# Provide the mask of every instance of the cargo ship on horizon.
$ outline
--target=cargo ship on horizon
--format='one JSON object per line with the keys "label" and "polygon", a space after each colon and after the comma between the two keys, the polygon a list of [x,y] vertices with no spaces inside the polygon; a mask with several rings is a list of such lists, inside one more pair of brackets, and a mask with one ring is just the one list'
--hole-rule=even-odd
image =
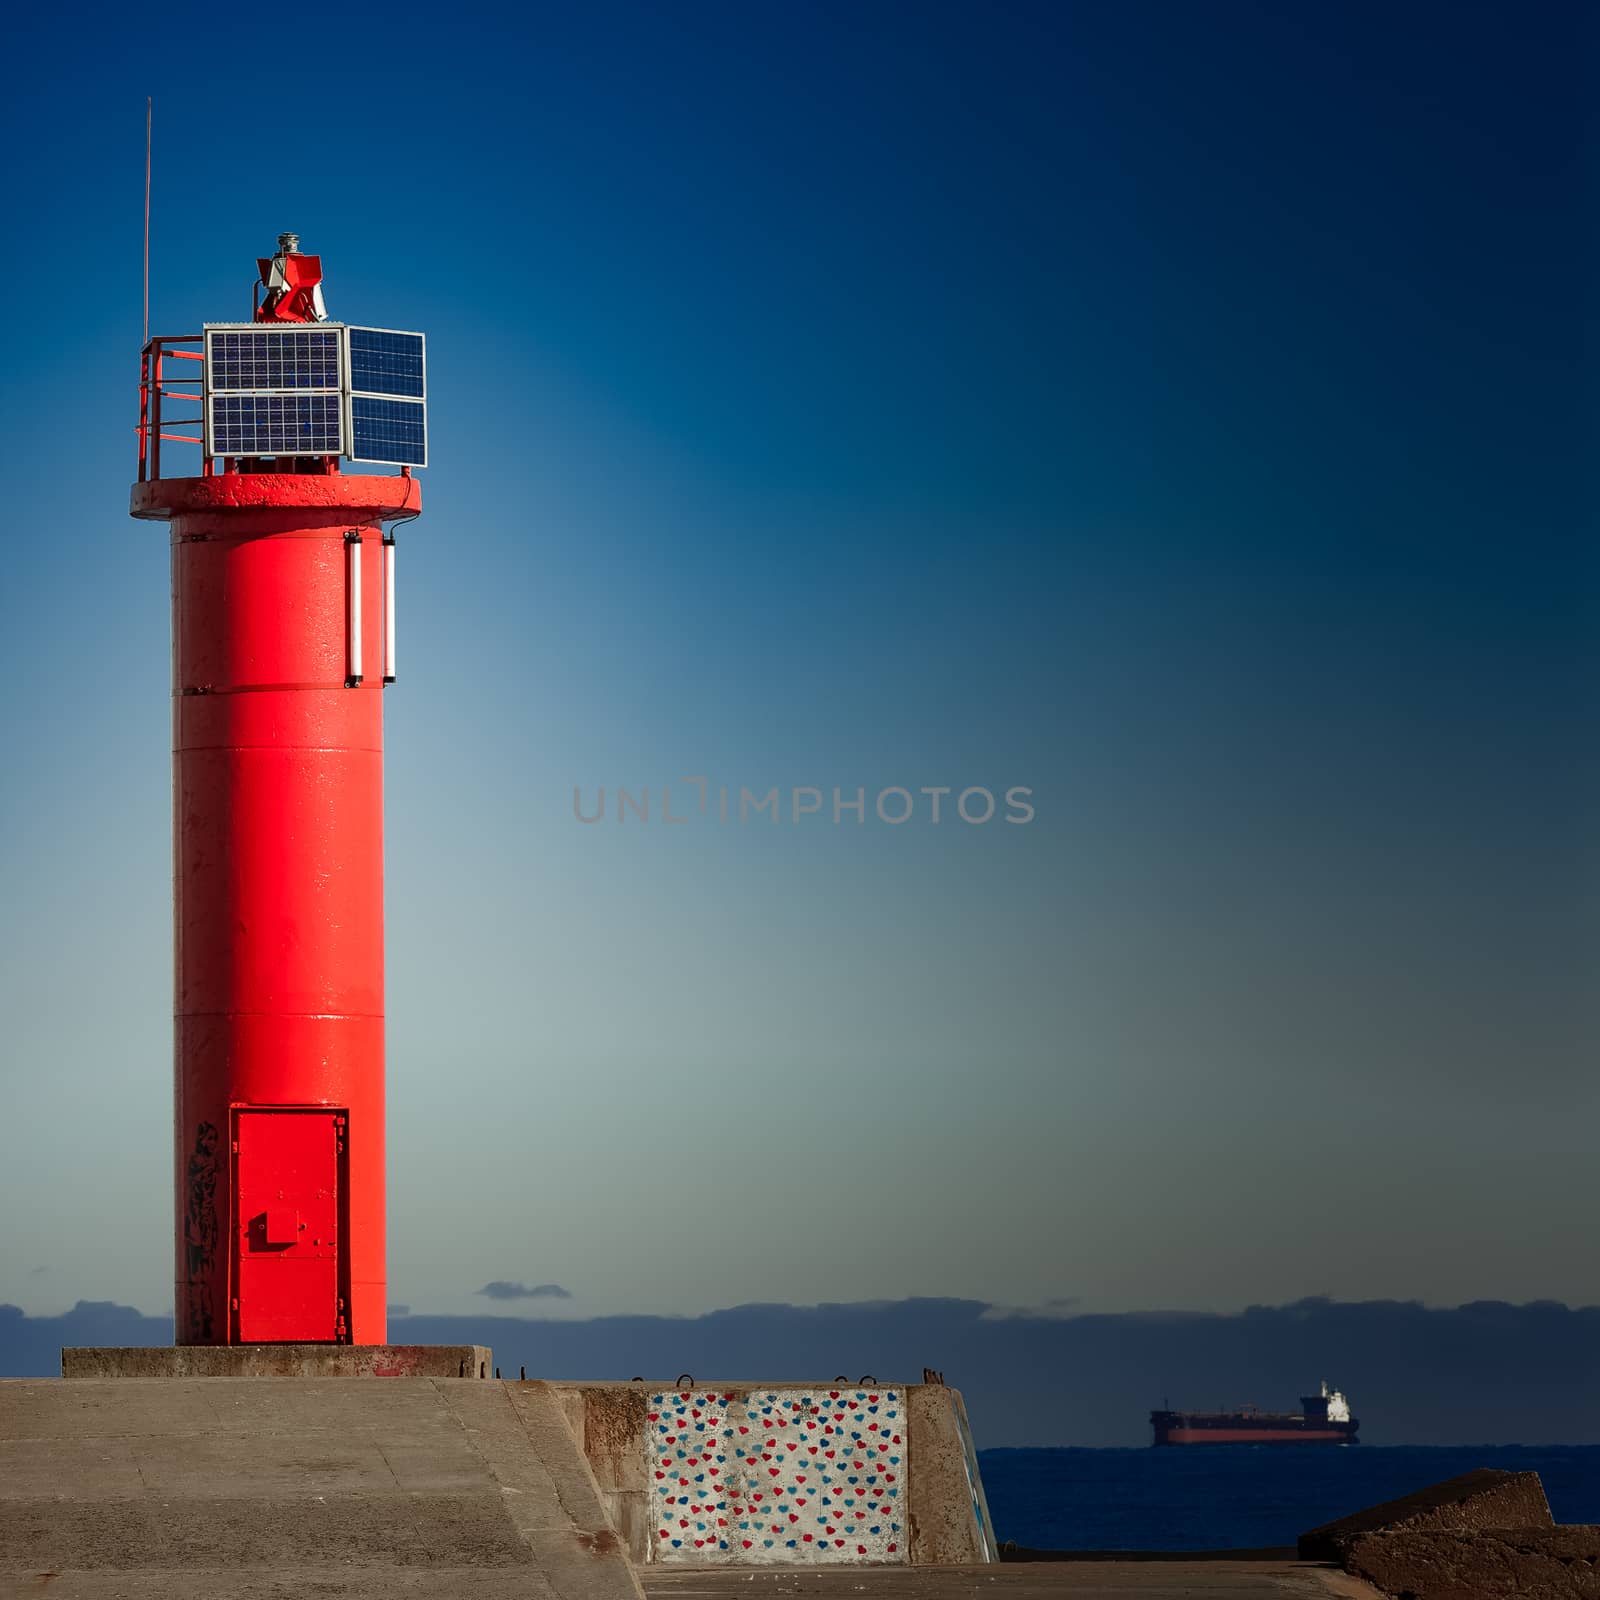
{"label": "cargo ship on horizon", "polygon": [[1359,1421],[1352,1417],[1346,1396],[1323,1381],[1320,1394],[1301,1397],[1302,1413],[1267,1413],[1246,1405],[1233,1412],[1188,1412],[1163,1409],[1150,1412],[1154,1446],[1240,1444],[1356,1444]]}

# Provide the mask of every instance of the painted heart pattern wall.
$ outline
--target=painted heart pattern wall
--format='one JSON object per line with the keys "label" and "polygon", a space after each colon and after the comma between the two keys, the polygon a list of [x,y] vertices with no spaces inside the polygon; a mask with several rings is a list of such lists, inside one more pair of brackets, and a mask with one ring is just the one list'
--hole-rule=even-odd
{"label": "painted heart pattern wall", "polygon": [[648,1462],[657,1512],[652,1559],[687,1564],[769,1562],[789,1565],[798,1562],[905,1562],[905,1400],[900,1390],[840,1385],[813,1389],[759,1389],[744,1395],[730,1392],[666,1391],[651,1395],[646,1434]]}

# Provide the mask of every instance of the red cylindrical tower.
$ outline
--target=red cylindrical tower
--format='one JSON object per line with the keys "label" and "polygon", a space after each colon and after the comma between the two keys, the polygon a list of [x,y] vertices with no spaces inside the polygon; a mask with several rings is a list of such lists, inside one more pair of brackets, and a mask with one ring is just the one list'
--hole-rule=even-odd
{"label": "red cylindrical tower", "polygon": [[210,458],[204,476],[144,480],[133,487],[132,515],[170,523],[173,660],[175,987],[176,1343],[386,1342],[382,691],[392,652],[391,567],[381,524],[420,512],[420,490],[412,476],[345,475],[335,458]]}

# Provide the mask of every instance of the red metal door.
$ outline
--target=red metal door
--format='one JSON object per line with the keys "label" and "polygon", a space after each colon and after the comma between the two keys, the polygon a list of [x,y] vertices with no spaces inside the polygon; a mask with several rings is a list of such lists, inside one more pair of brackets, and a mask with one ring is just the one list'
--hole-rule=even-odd
{"label": "red metal door", "polygon": [[344,1111],[327,1108],[301,1109],[272,1108],[235,1110],[235,1339],[240,1342],[333,1342],[344,1337],[339,1245],[347,1121]]}

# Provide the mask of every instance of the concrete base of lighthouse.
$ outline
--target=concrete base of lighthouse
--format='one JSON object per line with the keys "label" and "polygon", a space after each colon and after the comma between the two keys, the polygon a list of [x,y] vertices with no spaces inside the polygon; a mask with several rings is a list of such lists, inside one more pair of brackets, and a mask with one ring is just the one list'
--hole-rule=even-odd
{"label": "concrete base of lighthouse", "polygon": [[302,1344],[257,1344],[221,1346],[203,1345],[140,1347],[70,1347],[61,1349],[62,1377],[70,1380],[128,1378],[316,1378],[395,1377],[487,1379],[494,1374],[491,1348],[477,1344],[438,1346],[405,1345],[337,1346]]}

